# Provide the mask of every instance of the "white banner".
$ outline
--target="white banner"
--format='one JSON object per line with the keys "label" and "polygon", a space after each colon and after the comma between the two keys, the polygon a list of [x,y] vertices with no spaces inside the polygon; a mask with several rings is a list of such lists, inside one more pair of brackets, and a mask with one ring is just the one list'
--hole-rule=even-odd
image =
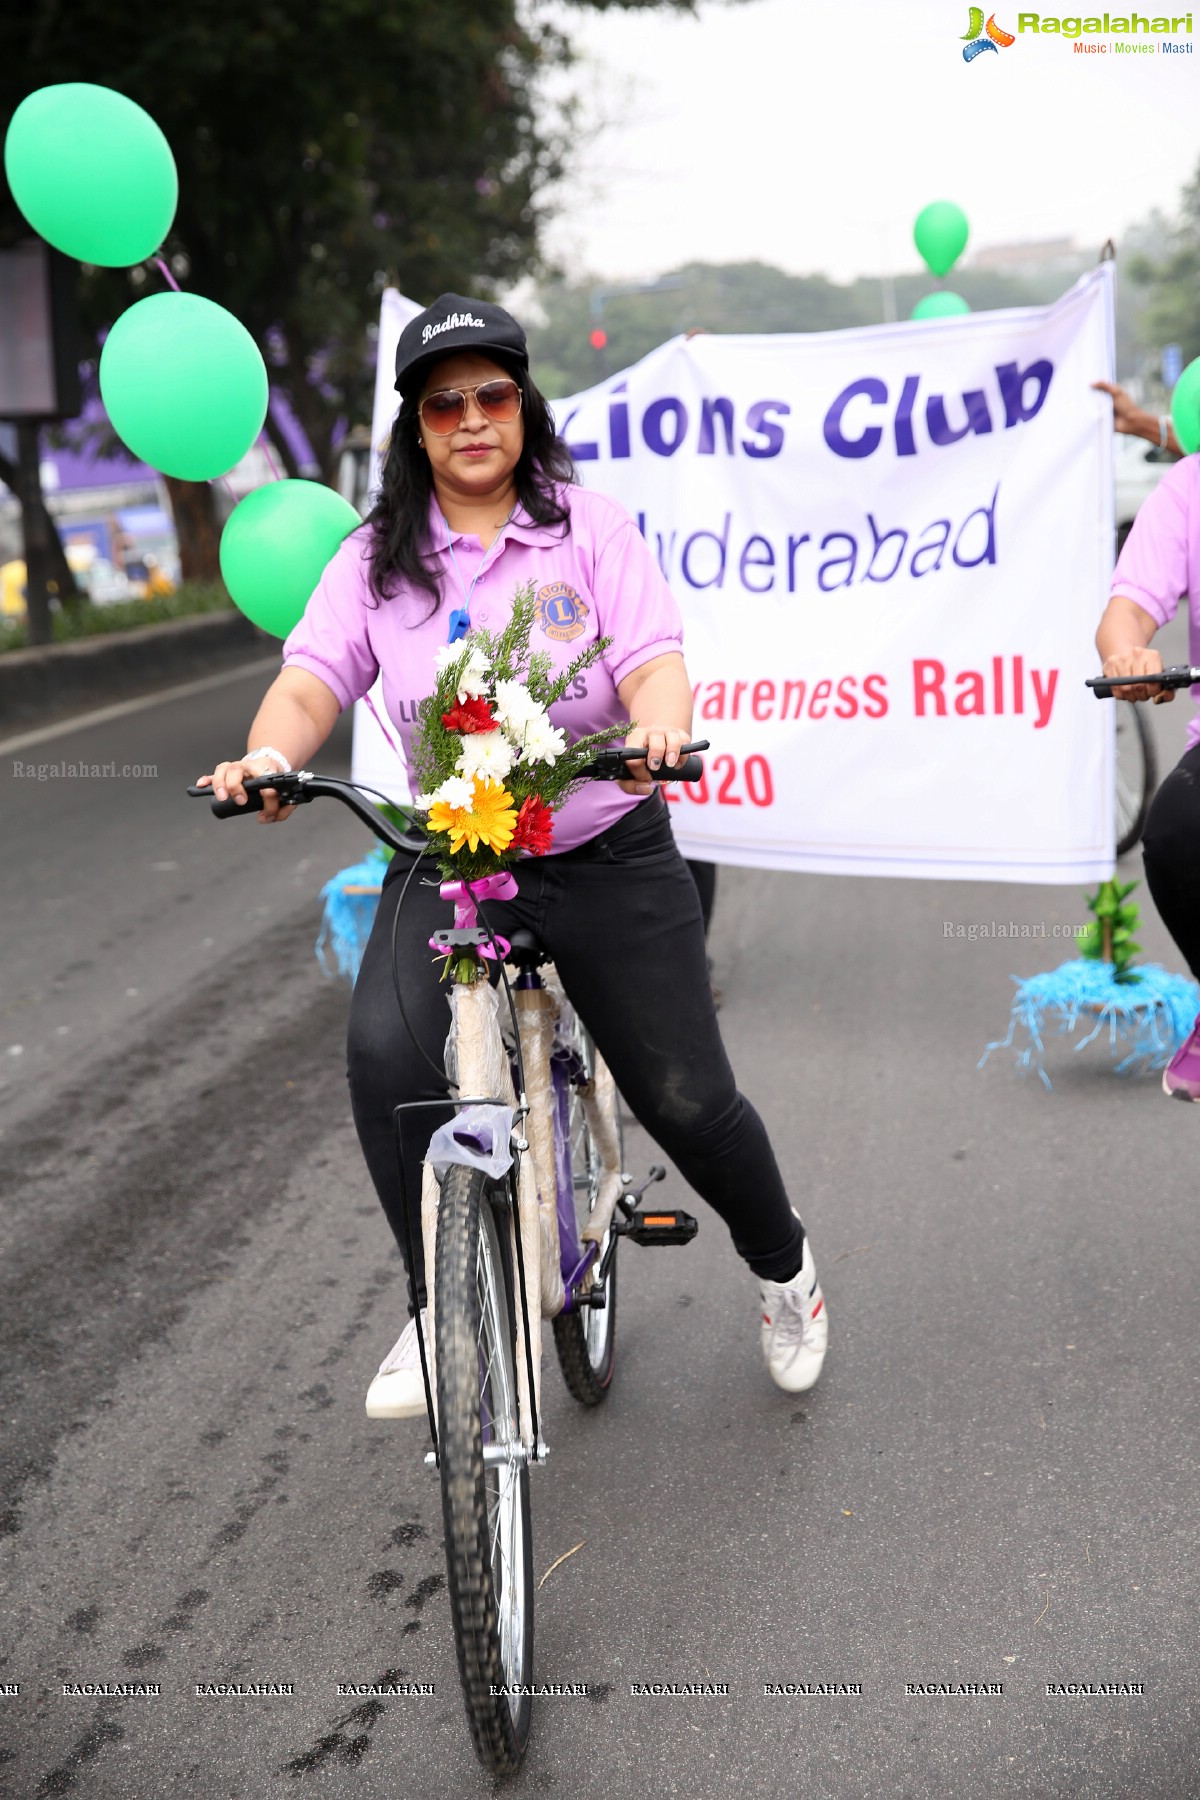
{"label": "white banner", "polygon": [[638,520],[683,610],[697,734],[712,741],[704,787],[672,791],[676,832],[687,854],[719,862],[823,872],[1075,883],[1113,872],[1113,706],[1099,704],[1082,683],[1098,666],[1092,638],[1106,596],[1113,557],[1111,403],[1089,383],[1112,376],[1112,265],[1100,266],[1053,306],[819,334],[677,338],[597,388],[554,407],[586,482],[618,498]]}
{"label": "white banner", "polygon": [[[397,804],[406,805],[411,797],[406,765],[399,749],[399,733],[389,728],[386,738],[377,719],[386,720],[382,678],[378,679],[370,696],[376,715],[364,700],[354,706],[351,779],[384,795]],[[387,288],[382,294],[372,424],[368,497],[372,504],[379,487],[384,454],[399,401],[395,388],[396,348],[404,326],[424,308],[395,289]]]}
{"label": "white banner", "polygon": [[[1052,306],[820,334],[680,337],[592,390],[554,405],[585,482],[617,497],[638,521],[682,608],[697,735],[712,740],[703,785],[668,791],[684,852],[716,862],[819,872],[1075,883],[1113,872],[1113,706],[1098,704],[1082,683],[1098,667],[1092,640],[1112,568],[1112,405],[1089,384],[1112,375],[1112,267],[1103,264]],[[394,351],[380,334],[380,369],[390,368]]]}

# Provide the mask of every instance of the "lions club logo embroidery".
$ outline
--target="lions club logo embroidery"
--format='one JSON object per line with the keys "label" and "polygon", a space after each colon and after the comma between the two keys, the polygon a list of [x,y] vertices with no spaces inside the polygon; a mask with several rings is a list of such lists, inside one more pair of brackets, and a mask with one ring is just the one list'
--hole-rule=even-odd
{"label": "lions club logo embroidery", "polygon": [[583,633],[590,609],[573,588],[560,581],[542,587],[537,595],[541,628],[547,637],[558,642],[569,642]]}

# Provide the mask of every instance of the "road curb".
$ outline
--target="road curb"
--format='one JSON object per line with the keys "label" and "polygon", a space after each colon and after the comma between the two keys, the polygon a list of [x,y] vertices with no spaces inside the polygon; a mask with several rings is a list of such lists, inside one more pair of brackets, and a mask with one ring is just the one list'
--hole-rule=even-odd
{"label": "road curb", "polygon": [[0,654],[0,735],[40,726],[250,660],[279,647],[278,640],[256,629],[241,613],[231,612],[175,620],[54,646]]}

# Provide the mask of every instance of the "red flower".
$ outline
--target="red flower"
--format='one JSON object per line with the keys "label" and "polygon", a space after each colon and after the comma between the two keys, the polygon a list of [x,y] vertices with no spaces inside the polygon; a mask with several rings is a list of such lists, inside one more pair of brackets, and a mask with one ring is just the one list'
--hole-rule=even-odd
{"label": "red flower", "polygon": [[482,697],[470,697],[464,701],[458,702],[447,712],[442,715],[443,726],[448,730],[467,735],[483,733],[499,728],[488,701]]}
{"label": "red flower", "polygon": [[540,796],[528,796],[522,803],[510,845],[511,849],[523,850],[534,856],[545,855],[550,847],[553,828],[553,815],[551,809],[544,804]]}

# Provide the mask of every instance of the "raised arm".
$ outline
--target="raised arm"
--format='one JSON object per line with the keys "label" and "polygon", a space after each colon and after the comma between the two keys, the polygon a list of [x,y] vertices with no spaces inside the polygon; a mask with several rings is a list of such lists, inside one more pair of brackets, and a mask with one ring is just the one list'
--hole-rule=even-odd
{"label": "raised arm", "polygon": [[[233,798],[237,804],[246,805],[244,778],[281,771],[281,759],[292,768],[304,767],[326,741],[341,711],[339,699],[323,681],[303,668],[285,667],[266,693],[248,733],[247,754],[233,760],[218,763],[212,774],[199,777],[198,785],[212,785],[217,799]],[[281,807],[274,790],[263,790],[263,810],[260,816],[266,823],[289,816],[294,807]],[[274,753],[254,756],[254,751]]]}
{"label": "raised arm", "polygon": [[[680,746],[691,740],[692,692],[682,654],[670,652],[652,658],[629,673],[618,685],[618,693],[623,707],[634,724],[625,741],[628,746],[647,746],[647,765],[653,769],[665,761],[670,768],[676,765]],[[653,791],[653,783],[647,780],[631,780],[617,784],[627,792],[646,796]]]}
{"label": "raised arm", "polygon": [[1169,415],[1157,416],[1137,406],[1126,391],[1116,384],[1100,380],[1091,384],[1094,389],[1108,393],[1113,402],[1113,417],[1114,431],[1119,434],[1137,436],[1179,458],[1184,455]]}

